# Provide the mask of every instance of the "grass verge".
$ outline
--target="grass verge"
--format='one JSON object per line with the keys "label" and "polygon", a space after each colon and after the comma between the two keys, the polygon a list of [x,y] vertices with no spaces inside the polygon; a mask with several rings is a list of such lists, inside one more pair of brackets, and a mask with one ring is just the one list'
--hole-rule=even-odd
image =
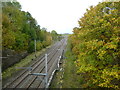
{"label": "grass verge", "polygon": [[76,59],[76,58],[73,54],[71,50],[71,45],[69,41],[68,42],[67,49],[65,53],[66,60],[65,58],[63,61],[63,65],[62,63],[61,68],[63,68],[63,70],[57,71],[54,77],[50,86],[50,88],[81,88],[81,83],[83,82],[83,78],[75,72],[77,72],[77,67],[76,67],[74,62]]}
{"label": "grass verge", "polygon": [[[30,64],[36,57],[35,58],[35,53],[33,53],[27,56],[19,62],[8,68],[4,71],[2,73],[2,79],[5,79],[10,77],[15,73],[21,70],[22,69],[17,69],[17,67],[24,67]],[[50,46],[48,46],[48,47],[36,52],[36,55],[37,57],[41,54],[48,48],[50,48]]]}

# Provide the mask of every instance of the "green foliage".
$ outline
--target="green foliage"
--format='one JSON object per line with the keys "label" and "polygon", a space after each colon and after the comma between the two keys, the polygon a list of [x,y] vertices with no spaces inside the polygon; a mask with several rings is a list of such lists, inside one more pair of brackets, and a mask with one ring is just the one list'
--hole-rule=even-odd
{"label": "green foliage", "polygon": [[[52,39],[53,35],[48,32],[46,28],[42,28],[41,30],[40,25],[38,25],[36,21],[29,12],[27,12],[21,11],[21,5],[17,2],[3,2],[3,4],[2,2],[3,6],[2,10],[3,12],[2,14],[3,18],[2,22],[3,34],[2,32],[3,36],[3,43],[2,41],[3,50],[7,48],[7,49],[11,49],[16,51],[17,52],[28,51],[30,53],[34,52],[34,40],[38,41],[37,42],[37,50],[42,50],[40,49],[44,48],[52,43]],[[57,33],[56,36],[57,38]]]}
{"label": "green foliage", "polygon": [[57,32],[54,30],[51,31],[52,38],[53,40],[57,40],[57,36],[58,36]]}
{"label": "green foliage", "polygon": [[32,41],[29,43],[28,52],[31,53],[35,51],[35,48],[34,41]]}
{"label": "green foliage", "polygon": [[37,51],[42,49],[43,47],[42,43],[40,41],[36,43],[36,47]]}
{"label": "green foliage", "polygon": [[1,44],[6,48],[6,47],[12,49],[13,49],[13,47],[15,43],[15,33],[9,30],[5,30],[4,28],[3,37],[3,42],[5,43]]}
{"label": "green foliage", "polygon": [[[120,2],[113,2],[115,3],[109,2],[102,2],[104,3],[99,3],[98,5],[94,7],[90,7],[90,8],[79,21],[79,23],[80,27],[76,28],[73,29],[74,34],[70,36],[70,37],[72,44],[72,52],[76,55],[78,59],[75,62],[78,69],[77,73],[82,73],[84,78],[85,78],[85,82],[82,86],[85,88],[89,88],[88,87],[92,88],[105,87],[109,88],[120,89],[120,82],[119,84],[120,78],[119,76],[120,72],[120,45],[119,47],[120,41],[120,28],[119,24],[120,19],[119,14]],[[101,11],[106,7],[114,8],[115,9],[111,10],[111,14],[107,14]]]}

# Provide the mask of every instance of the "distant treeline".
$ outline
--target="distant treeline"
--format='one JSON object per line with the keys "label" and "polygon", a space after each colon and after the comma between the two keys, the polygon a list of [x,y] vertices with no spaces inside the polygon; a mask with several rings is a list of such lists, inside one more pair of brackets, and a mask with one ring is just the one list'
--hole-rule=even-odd
{"label": "distant treeline", "polygon": [[30,53],[34,51],[34,40],[36,40],[36,49],[38,50],[42,50],[40,49],[44,48],[52,43],[53,41],[58,39],[59,37],[60,39],[60,34],[59,36],[55,30],[54,29],[51,33],[46,31],[48,30],[45,28],[41,28],[40,25],[38,25],[36,21],[31,15],[29,12],[21,11],[21,4],[20,6],[19,2],[5,2],[3,3],[2,4],[2,27],[3,29],[2,36],[3,34],[2,39],[3,40],[2,42],[3,50],[8,49],[9,49],[13,50],[17,52],[21,52],[28,51],[26,52]]}

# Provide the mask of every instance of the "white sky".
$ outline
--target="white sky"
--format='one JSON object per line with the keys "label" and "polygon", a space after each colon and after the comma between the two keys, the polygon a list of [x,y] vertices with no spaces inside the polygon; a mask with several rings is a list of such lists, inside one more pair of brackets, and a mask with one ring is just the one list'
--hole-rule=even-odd
{"label": "white sky", "polygon": [[48,31],[56,30],[59,33],[72,33],[72,31],[74,27],[78,27],[78,21],[83,15],[86,11],[86,9],[90,7],[92,5],[96,5],[100,2],[104,0],[16,0],[22,5],[22,9],[23,11],[27,11],[30,12],[33,17],[34,18],[35,18],[38,23],[41,27],[43,27],[47,28],[47,32]]}

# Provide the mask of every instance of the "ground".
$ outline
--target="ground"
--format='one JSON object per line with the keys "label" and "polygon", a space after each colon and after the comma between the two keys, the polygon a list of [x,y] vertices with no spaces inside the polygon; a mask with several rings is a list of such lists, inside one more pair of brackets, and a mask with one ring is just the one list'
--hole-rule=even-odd
{"label": "ground", "polygon": [[79,76],[76,72],[77,69],[74,63],[74,60],[70,59],[63,59],[62,61],[62,65],[61,63],[59,71],[56,72],[53,79],[51,84],[50,87],[51,88],[81,88],[80,82],[81,84],[82,80],[80,76],[80,74]]}

